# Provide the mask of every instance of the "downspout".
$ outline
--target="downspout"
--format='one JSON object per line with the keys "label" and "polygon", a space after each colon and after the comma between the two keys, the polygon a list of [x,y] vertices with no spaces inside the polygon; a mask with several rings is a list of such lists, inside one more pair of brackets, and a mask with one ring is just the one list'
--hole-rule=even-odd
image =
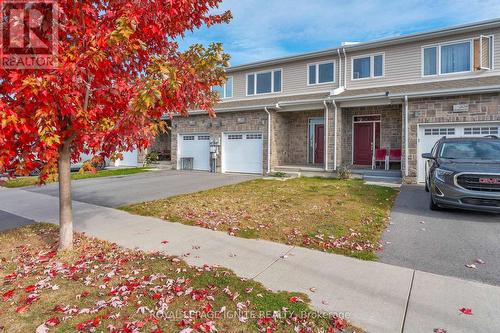
{"label": "downspout", "polygon": [[344,86],[342,84],[342,72],[343,74],[342,67],[342,59],[340,51],[340,49],[337,49],[337,51],[339,59],[339,87],[340,87]]}
{"label": "downspout", "polygon": [[[345,64],[344,79],[344,88],[347,89],[347,55],[345,49],[346,48],[342,48],[344,55]],[[352,69],[351,70],[352,72]]]}
{"label": "downspout", "polygon": [[334,125],[335,123],[334,132],[334,171],[338,170],[337,169],[337,143],[338,145],[337,138],[338,133],[337,135],[338,129],[337,131],[338,112],[338,108],[336,103],[334,99],[333,98],[332,103],[334,107],[334,116],[335,120]]}
{"label": "downspout", "polygon": [[408,95],[405,95],[404,100],[404,107],[405,117],[404,115],[405,121],[405,177],[409,177],[409,169],[408,165],[409,161],[408,151],[409,147],[409,127],[408,129],[409,118]]}
{"label": "downspout", "polygon": [[329,144],[328,140],[329,136],[329,111],[328,107],[327,102],[325,99],[323,102],[324,103],[325,111],[325,166],[324,164],[325,171],[328,171],[328,148]]}
{"label": "downspout", "polygon": [[267,149],[267,173],[270,174],[271,172],[271,147],[272,143],[271,132],[271,114],[266,106],[265,108],[264,106],[264,110],[268,115],[268,132],[267,136],[268,140]]}

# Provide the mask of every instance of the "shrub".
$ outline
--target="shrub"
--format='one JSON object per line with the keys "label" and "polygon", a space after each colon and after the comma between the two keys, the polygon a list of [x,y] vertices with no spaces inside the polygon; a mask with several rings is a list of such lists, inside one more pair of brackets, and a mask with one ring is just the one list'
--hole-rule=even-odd
{"label": "shrub", "polygon": [[152,152],[147,153],[144,159],[143,166],[148,166],[157,162],[159,159],[158,153],[154,151],[150,151]]}
{"label": "shrub", "polygon": [[345,165],[342,165],[338,170],[337,175],[339,179],[350,179],[352,175],[352,170],[349,166]]}

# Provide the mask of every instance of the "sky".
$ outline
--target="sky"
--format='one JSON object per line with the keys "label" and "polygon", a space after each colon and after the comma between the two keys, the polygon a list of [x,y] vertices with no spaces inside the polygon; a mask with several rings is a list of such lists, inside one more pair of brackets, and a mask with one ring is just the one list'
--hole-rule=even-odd
{"label": "sky", "polygon": [[500,0],[401,0],[397,1],[369,0],[260,0],[224,0],[221,6],[216,12],[231,10],[234,18],[230,23],[201,29],[188,34],[179,42],[182,49],[194,43],[208,44],[212,42],[222,42],[226,53],[230,53],[232,66],[263,60],[337,47],[343,42],[360,42],[424,31],[500,17]]}

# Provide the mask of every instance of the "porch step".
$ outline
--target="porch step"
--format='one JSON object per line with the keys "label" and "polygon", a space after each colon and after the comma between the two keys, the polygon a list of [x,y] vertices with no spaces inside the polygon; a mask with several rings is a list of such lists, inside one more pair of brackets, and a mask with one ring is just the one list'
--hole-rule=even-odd
{"label": "porch step", "polygon": [[360,169],[352,169],[352,173],[354,174],[361,175],[365,177],[390,178],[402,178],[402,174],[400,170],[382,170]]}
{"label": "porch step", "polygon": [[274,167],[274,172],[289,172],[293,173],[308,172],[324,172],[324,169],[320,167],[306,166],[278,166]]}
{"label": "porch step", "polygon": [[151,165],[151,166],[155,167],[159,169],[168,170],[172,170],[174,165],[171,161],[162,161],[155,163]]}

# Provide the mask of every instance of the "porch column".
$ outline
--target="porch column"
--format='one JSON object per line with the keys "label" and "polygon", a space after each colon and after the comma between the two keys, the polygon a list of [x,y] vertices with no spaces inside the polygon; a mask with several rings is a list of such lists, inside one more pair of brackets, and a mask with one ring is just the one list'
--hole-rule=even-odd
{"label": "porch column", "polygon": [[404,138],[404,176],[407,177],[409,176],[409,169],[408,165],[409,161],[409,156],[408,152],[409,146],[409,127],[408,129],[409,116],[408,97],[406,96],[404,97],[403,110],[403,122],[404,134],[403,132]]}
{"label": "porch column", "polygon": [[336,100],[332,100],[332,103],[334,107],[334,148],[333,165],[334,163],[333,170],[335,171],[337,170],[338,160],[338,146],[339,148],[338,141],[339,133],[338,120],[339,112],[338,107],[335,101]]}
{"label": "porch column", "polygon": [[325,126],[324,137],[325,137],[324,142],[324,155],[325,153],[324,160],[324,167],[325,171],[328,171],[329,153],[328,155],[329,149],[329,110],[328,105],[326,101],[324,101],[325,113],[324,118],[325,116],[324,124],[325,122]]}

